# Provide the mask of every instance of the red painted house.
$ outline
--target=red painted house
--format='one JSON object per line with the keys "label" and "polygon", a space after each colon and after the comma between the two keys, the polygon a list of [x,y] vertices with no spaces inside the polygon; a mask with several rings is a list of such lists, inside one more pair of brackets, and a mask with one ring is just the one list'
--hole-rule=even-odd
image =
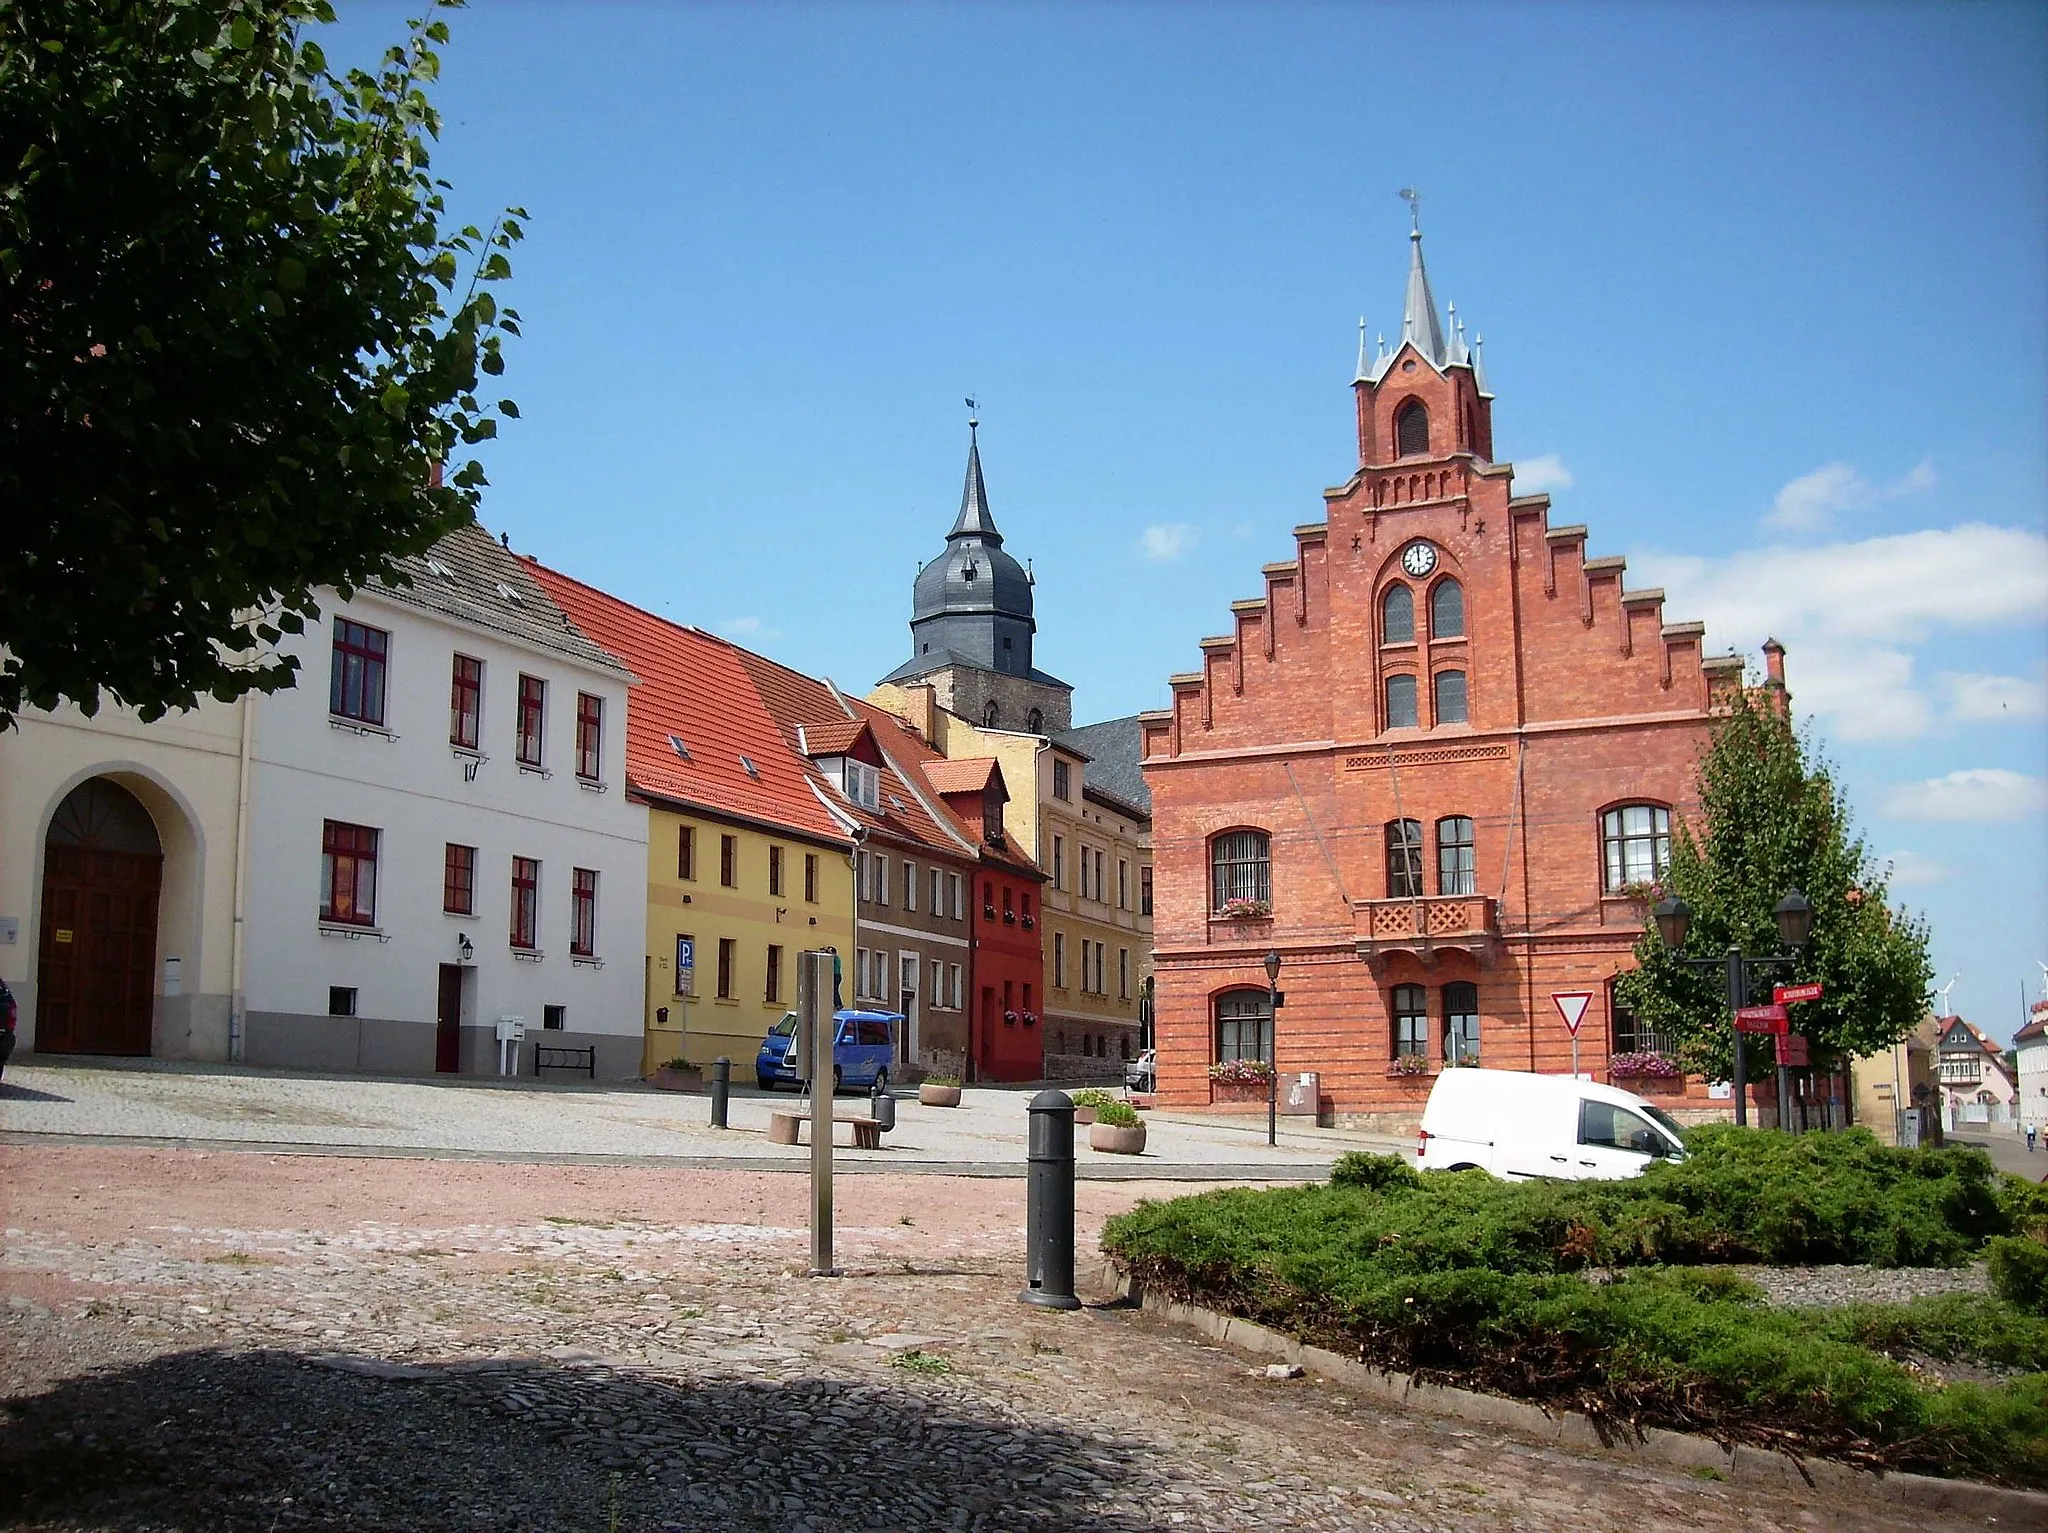
{"label": "red painted house", "polygon": [[[1413,1121],[1434,1074],[1456,1060],[1544,1072],[1570,1069],[1571,1041],[1553,996],[1590,992],[1580,1032],[1581,1069],[1605,1079],[1610,1055],[1657,1053],[1663,1044],[1614,1008],[1611,987],[1645,921],[1644,888],[1663,868],[1672,817],[1692,807],[1695,768],[1720,702],[1742,683],[1741,657],[1705,655],[1702,624],[1667,621],[1660,591],[1628,589],[1621,558],[1593,556],[1585,527],[1552,525],[1547,495],[1516,495],[1512,465],[1493,461],[1492,398],[1476,349],[1440,323],[1415,233],[1404,320],[1396,349],[1361,358],[1354,388],[1359,458],[1344,482],[1323,492],[1323,517],[1294,529],[1292,557],[1263,566],[1260,594],[1231,604],[1229,628],[1200,642],[1200,667],[1171,679],[1172,707],[1141,716],[1154,811],[1156,1008],[1161,1096],[1169,1106],[1209,1104],[1211,1062],[1266,1055],[1272,1039],[1262,956],[1281,954],[1278,1068],[1321,1071],[1324,1110],[1352,1120]],[[1782,651],[1770,648],[1771,686],[1783,688]],[[1709,1106],[1704,1086],[1664,1088]]]}
{"label": "red painted house", "polygon": [[1043,974],[1039,929],[1039,889],[1045,879],[1033,860],[1005,831],[1004,810],[1009,794],[998,762],[992,758],[925,761],[924,776],[979,845],[981,858],[969,904],[972,953],[969,1057],[971,1078],[987,1081],[1029,1081],[1043,1077],[1045,1044],[1039,988]]}

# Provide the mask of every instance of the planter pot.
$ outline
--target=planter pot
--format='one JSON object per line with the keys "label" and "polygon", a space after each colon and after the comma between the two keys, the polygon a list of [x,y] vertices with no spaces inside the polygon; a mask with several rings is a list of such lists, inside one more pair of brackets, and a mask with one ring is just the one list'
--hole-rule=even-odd
{"label": "planter pot", "polygon": [[956,1086],[944,1086],[925,1083],[918,1087],[918,1099],[921,1105],[939,1107],[959,1107],[963,1089]]}
{"label": "planter pot", "polygon": [[1146,1125],[1141,1123],[1133,1127],[1119,1127],[1097,1122],[1090,1127],[1089,1144],[1095,1151],[1118,1154],[1135,1155],[1143,1152],[1146,1140]]}
{"label": "planter pot", "polygon": [[1683,1076],[1615,1076],[1612,1081],[1619,1088],[1640,1095],[1683,1093],[1685,1084]]}
{"label": "planter pot", "polygon": [[1076,1125],[1093,1125],[1096,1121],[1097,1108],[1076,1106],[1074,1113],[1074,1121]]}
{"label": "planter pot", "polygon": [[1212,1104],[1241,1103],[1251,1103],[1264,1104],[1268,1097],[1268,1087],[1265,1082],[1249,1083],[1238,1083],[1210,1081],[1210,1100]]}
{"label": "planter pot", "polygon": [[702,1072],[696,1069],[680,1070],[659,1066],[645,1082],[657,1090],[689,1092],[701,1091],[703,1087]]}

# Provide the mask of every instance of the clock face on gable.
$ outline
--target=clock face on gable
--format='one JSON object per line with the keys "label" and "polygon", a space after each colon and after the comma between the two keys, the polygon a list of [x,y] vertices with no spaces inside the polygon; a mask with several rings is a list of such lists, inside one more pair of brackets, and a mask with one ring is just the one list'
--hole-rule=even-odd
{"label": "clock face on gable", "polygon": [[1425,541],[1418,541],[1406,547],[1400,558],[1401,567],[1413,577],[1425,577],[1433,571],[1437,563],[1437,553],[1433,545]]}

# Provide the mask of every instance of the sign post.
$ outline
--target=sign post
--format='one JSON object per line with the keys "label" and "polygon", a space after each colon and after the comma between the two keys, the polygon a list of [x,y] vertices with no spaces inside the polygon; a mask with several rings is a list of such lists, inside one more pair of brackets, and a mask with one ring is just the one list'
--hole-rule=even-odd
{"label": "sign post", "polygon": [[1575,1080],[1579,1075],[1579,1058],[1578,1035],[1581,1024],[1594,997],[1592,992],[1555,992],[1551,997],[1571,1037],[1572,1055],[1572,1075]]}
{"label": "sign post", "polygon": [[831,1002],[835,956],[831,952],[809,951],[800,954],[797,966],[797,1031],[800,1069],[808,1074],[811,1114],[811,1221],[812,1251],[811,1276],[839,1276],[833,1261],[833,1167],[832,1163],[834,1018]]}

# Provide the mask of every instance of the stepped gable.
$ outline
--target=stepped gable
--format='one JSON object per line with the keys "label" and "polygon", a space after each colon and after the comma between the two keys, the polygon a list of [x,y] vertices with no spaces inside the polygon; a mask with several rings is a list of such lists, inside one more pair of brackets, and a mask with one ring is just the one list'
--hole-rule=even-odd
{"label": "stepped gable", "polygon": [[626,662],[641,682],[629,696],[625,769],[630,787],[646,795],[835,845],[849,844],[848,831],[810,788],[811,767],[784,738],[749,675],[738,647],[697,629],[673,623],[531,560],[534,579],[583,631]]}
{"label": "stepped gable", "polygon": [[[739,650],[742,663],[792,751],[803,759],[818,790],[826,796],[835,812],[900,847],[929,850],[952,857],[973,857],[975,841],[944,806],[914,760],[907,764],[895,741],[881,734],[877,722],[854,711],[836,687],[750,651]],[[878,808],[872,811],[846,798],[813,763],[815,757],[854,754],[884,769]]]}

